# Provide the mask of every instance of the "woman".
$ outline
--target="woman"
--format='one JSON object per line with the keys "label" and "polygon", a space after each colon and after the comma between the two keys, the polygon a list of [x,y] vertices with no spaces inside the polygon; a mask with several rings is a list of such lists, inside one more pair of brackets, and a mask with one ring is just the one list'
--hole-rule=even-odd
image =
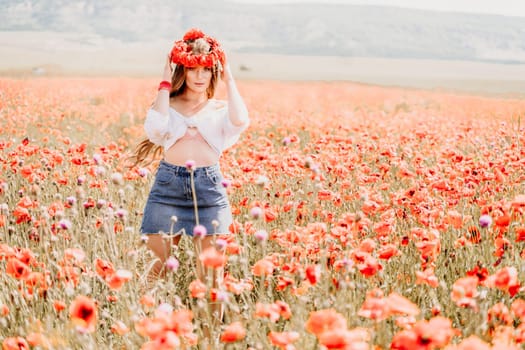
{"label": "woman", "polygon": [[[182,40],[176,42],[166,62],[156,100],[147,113],[144,127],[148,138],[139,145],[135,154],[136,162],[142,162],[152,150],[154,155],[163,151],[163,159],[160,164],[144,210],[141,233],[148,235],[147,244],[159,259],[151,272],[157,275],[161,272],[170,253],[171,244],[178,244],[181,234],[193,235],[198,242],[197,247],[203,250],[212,245],[213,233],[227,233],[232,220],[230,207],[219,166],[220,153],[237,141],[241,132],[247,128],[249,121],[247,109],[239,93],[221,47],[215,39],[196,29],[192,29],[185,34]],[[219,73],[227,88],[227,101],[212,100],[218,81]],[[198,278],[202,277],[201,267],[197,265]],[[173,72],[172,63],[176,65]]]}

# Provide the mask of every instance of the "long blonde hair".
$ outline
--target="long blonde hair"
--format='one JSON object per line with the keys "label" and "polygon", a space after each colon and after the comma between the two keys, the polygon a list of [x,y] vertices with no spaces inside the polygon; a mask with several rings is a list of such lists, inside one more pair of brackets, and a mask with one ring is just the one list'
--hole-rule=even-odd
{"label": "long blonde hair", "polygon": [[[162,154],[162,146],[156,145],[147,138],[145,138],[137,145],[133,154],[130,158],[132,163],[129,167],[133,167],[139,165],[149,165]],[[186,88],[186,84],[185,80],[187,69],[184,65],[177,65],[173,73],[171,81],[170,100],[175,97],[183,94]],[[192,53],[199,54],[209,52],[211,46],[203,39],[198,39],[188,43],[192,48]],[[214,96],[219,76],[219,63],[212,67],[212,76],[207,92],[208,100]]]}

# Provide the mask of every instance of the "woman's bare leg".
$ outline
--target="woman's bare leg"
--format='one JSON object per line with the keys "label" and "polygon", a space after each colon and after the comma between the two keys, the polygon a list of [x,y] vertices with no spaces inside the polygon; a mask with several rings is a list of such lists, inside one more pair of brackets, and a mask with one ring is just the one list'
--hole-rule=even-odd
{"label": "woman's bare leg", "polygon": [[[148,234],[147,246],[153,252],[157,258],[148,275],[148,282],[153,283],[160,278],[163,278],[166,274],[166,261],[171,254],[172,247],[179,244],[181,236],[170,237],[160,234]],[[216,236],[209,235],[202,238],[195,238],[194,243],[196,254],[196,277],[206,284],[207,278],[212,277],[212,288],[220,288],[223,278],[223,269],[214,269],[211,271],[202,264],[199,258],[200,253],[206,249],[215,245]],[[217,330],[222,320],[224,312],[223,306],[221,302],[215,302],[209,305],[210,318],[211,324],[207,325],[203,325],[204,347],[212,346],[213,342],[211,339],[211,330]]]}
{"label": "woman's bare leg", "polygon": [[152,268],[149,272],[148,276],[148,280],[151,281],[158,279],[160,277],[164,277],[166,273],[165,265],[166,261],[171,254],[172,246],[178,245],[180,240],[180,236],[171,237],[161,234],[148,234],[147,247],[154,253],[157,258]]}

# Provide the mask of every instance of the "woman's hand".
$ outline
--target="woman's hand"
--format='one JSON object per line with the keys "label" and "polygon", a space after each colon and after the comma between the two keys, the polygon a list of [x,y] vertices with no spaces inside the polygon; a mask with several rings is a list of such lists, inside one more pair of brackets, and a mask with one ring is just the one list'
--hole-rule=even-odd
{"label": "woman's hand", "polygon": [[227,86],[229,82],[229,80],[233,80],[233,76],[230,68],[228,59],[225,55],[224,60],[224,65],[221,65],[220,76],[221,80],[226,83]]}
{"label": "woman's hand", "polygon": [[163,76],[162,80],[163,80],[167,81],[171,83],[173,73],[173,69],[171,63],[171,57],[168,53],[164,68]]}
{"label": "woman's hand", "polygon": [[220,75],[221,73],[221,80],[228,86],[234,79],[228,62],[226,62],[224,66],[223,65]]}

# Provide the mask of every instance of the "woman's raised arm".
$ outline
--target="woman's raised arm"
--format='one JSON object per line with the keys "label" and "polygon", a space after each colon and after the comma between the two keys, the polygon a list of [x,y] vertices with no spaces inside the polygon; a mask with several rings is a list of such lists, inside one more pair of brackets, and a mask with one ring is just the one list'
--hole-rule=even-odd
{"label": "woman's raised arm", "polygon": [[[154,110],[165,116],[169,114],[170,99],[169,94],[170,96],[170,89],[159,89],[156,99],[152,107]],[[167,57],[162,77],[162,81],[168,81],[171,85],[171,82],[173,71],[171,64],[171,58],[168,54]]]}
{"label": "woman's raised arm", "polygon": [[249,122],[249,117],[247,108],[238,90],[234,79],[232,74],[228,63],[226,63],[221,75],[222,79],[226,85],[227,89],[228,103],[228,110],[229,118],[231,122],[234,126],[242,126]]}

